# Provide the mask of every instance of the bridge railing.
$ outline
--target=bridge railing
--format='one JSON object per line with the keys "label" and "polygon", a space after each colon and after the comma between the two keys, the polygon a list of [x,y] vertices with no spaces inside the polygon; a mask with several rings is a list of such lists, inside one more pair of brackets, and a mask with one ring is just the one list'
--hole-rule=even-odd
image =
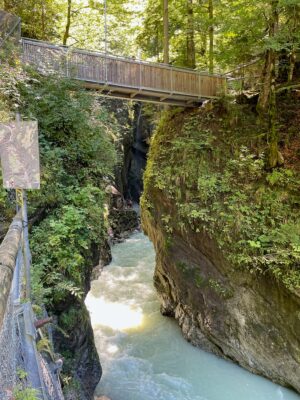
{"label": "bridge railing", "polygon": [[224,74],[227,78],[227,86],[229,90],[233,90],[234,92],[253,91],[259,91],[261,87],[261,79],[263,64],[261,59],[257,59],[247,63],[238,66],[234,69]]}
{"label": "bridge railing", "polygon": [[47,71],[52,70],[66,76],[88,82],[101,83],[99,84],[146,91],[150,91],[175,95],[190,96],[198,98],[212,98],[217,97],[224,92],[226,80],[222,75],[211,75],[192,70],[182,68],[178,68],[163,64],[147,62],[133,59],[113,56],[97,52],[81,50],[69,47],[55,45],[29,39],[23,38],[23,53],[24,61],[34,64],[41,70]]}

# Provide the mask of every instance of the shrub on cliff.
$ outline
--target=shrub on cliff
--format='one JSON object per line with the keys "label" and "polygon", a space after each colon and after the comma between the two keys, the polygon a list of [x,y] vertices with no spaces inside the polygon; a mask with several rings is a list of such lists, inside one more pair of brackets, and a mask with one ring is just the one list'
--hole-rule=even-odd
{"label": "shrub on cliff", "polygon": [[[289,99],[282,100],[283,107],[279,110],[279,118],[281,133],[281,151],[285,156],[286,161],[284,166],[271,170],[266,169],[265,157],[267,146],[267,130],[257,122],[256,114],[246,105],[226,104],[218,103],[211,109],[169,113],[167,118],[163,120],[153,139],[148,165],[145,176],[145,190],[142,201],[145,222],[149,218],[155,218],[155,203],[161,198],[171,202],[174,209],[162,218],[166,235],[171,240],[173,231],[179,229],[195,232],[205,231],[210,237],[214,238],[229,262],[237,268],[246,268],[258,273],[270,273],[290,289],[300,288],[300,198],[299,191],[300,179],[297,152],[299,148],[297,124],[299,116],[299,100],[294,93],[288,95]],[[287,121],[286,114],[292,116]]]}

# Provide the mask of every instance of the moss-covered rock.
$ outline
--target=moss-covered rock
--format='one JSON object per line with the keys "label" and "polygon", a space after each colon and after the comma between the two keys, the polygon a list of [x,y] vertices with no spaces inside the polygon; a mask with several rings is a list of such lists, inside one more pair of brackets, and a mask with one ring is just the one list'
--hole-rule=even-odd
{"label": "moss-covered rock", "polygon": [[[300,341],[297,333],[300,327],[300,283],[299,252],[300,237],[299,220],[300,214],[299,175],[297,163],[288,162],[285,167],[271,171],[266,170],[264,156],[266,145],[264,128],[256,124],[256,117],[247,105],[228,105],[223,103],[207,108],[185,112],[172,112],[163,120],[152,141],[149,160],[145,176],[145,189],[142,201],[142,220],[144,229],[154,243],[157,253],[157,262],[154,281],[160,297],[164,314],[174,316],[178,321],[186,338],[194,344],[226,358],[230,358],[246,368],[299,391],[300,355]],[[285,156],[294,150],[288,145],[295,140],[295,127],[292,119],[286,125],[284,110],[280,116],[282,122],[281,135],[285,143],[281,150]],[[294,113],[294,121],[299,117]]]}

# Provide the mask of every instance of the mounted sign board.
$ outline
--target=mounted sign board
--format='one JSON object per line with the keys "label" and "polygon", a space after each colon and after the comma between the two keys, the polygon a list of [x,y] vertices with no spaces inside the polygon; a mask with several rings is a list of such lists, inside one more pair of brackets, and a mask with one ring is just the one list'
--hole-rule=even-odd
{"label": "mounted sign board", "polygon": [[36,121],[24,122],[20,122],[0,123],[0,151],[4,189],[40,189],[40,183],[39,149],[38,140],[38,126]]}

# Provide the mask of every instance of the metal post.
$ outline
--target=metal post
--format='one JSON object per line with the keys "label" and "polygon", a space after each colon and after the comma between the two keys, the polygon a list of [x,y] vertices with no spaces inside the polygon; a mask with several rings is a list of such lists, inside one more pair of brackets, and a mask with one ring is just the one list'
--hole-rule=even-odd
{"label": "metal post", "polygon": [[107,52],[108,48],[107,43],[107,0],[104,0],[104,19],[105,37],[105,64],[106,62],[105,71],[105,83],[107,83],[108,79],[108,65]]}
{"label": "metal post", "polygon": [[18,28],[18,44],[21,44],[22,33],[21,28],[21,19],[19,19]]}
{"label": "metal post", "polygon": [[30,271],[31,265],[31,256],[29,244],[28,224],[27,203],[27,196],[25,190],[22,190],[21,194],[22,196],[22,212],[23,232],[24,254],[25,267],[26,285],[26,298],[29,299],[31,298],[31,275]]}
{"label": "metal post", "polygon": [[105,35],[105,55],[107,55],[107,0],[104,0],[104,23],[105,33],[104,31]]}
{"label": "metal post", "polygon": [[68,79],[69,77],[69,66],[68,55],[69,57],[68,53],[68,49],[65,53],[66,65],[66,75]]}
{"label": "metal post", "polygon": [[140,79],[139,90],[143,89],[142,88],[142,63],[140,58],[139,63],[139,81]]}
{"label": "metal post", "polygon": [[[21,207],[22,217],[22,223],[23,231],[22,235],[23,243],[24,261],[25,267],[26,289],[26,298],[30,300],[31,294],[31,276],[30,272],[31,262],[31,256],[29,243],[28,224],[27,201],[27,197],[25,189],[16,189],[16,198],[19,203]],[[16,115],[16,122],[20,122],[21,118],[19,112]]]}

